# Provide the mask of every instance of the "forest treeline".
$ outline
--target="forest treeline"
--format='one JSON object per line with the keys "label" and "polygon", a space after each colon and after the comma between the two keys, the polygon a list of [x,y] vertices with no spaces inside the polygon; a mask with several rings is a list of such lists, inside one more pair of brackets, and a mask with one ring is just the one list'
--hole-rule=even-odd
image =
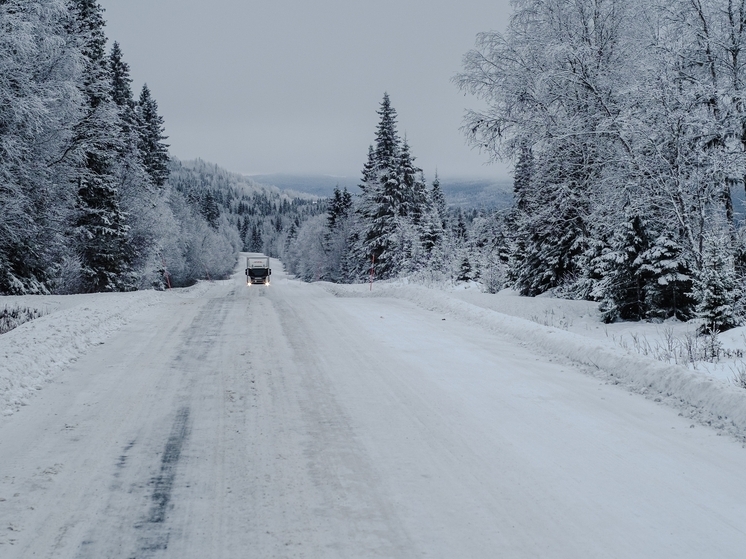
{"label": "forest treeline", "polygon": [[484,110],[468,111],[463,129],[469,141],[493,159],[514,162],[514,207],[509,211],[479,217],[463,236],[444,218],[437,188],[425,189],[420,173],[410,165],[409,147],[390,132],[387,101],[382,105],[376,139],[363,172],[360,195],[334,203],[326,224],[312,221],[305,226],[326,243],[307,244],[306,252],[316,251],[313,263],[296,266],[305,274],[343,281],[362,280],[373,255],[379,260],[375,270],[381,276],[442,273],[446,280],[489,275],[490,291],[497,281],[531,297],[549,291],[564,297],[598,300],[605,321],[702,317],[707,328],[724,329],[743,322],[746,271],[746,229],[733,197],[746,186],[746,49],[746,0],[515,0],[507,31],[480,33],[476,48],[466,54],[462,71],[453,79],[461,89],[483,101]]}
{"label": "forest treeline", "polygon": [[107,49],[103,11],[96,0],[0,0],[0,294],[30,294],[123,291],[142,288],[188,285],[201,278],[222,278],[234,269],[238,250],[251,247],[277,255],[284,242],[277,240],[286,226],[289,233],[306,213],[317,210],[310,200],[294,200],[202,162],[184,163],[169,158],[164,121],[147,84],[136,97],[131,88],[130,69],[117,42]]}

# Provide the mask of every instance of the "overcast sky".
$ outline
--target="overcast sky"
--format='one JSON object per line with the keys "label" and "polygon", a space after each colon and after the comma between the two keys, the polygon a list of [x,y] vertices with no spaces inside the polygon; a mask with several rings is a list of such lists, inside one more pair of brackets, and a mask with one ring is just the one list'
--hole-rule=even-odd
{"label": "overcast sky", "polygon": [[418,164],[431,180],[436,167],[442,176],[506,178],[510,173],[507,165],[485,165],[487,156],[467,147],[459,129],[465,108],[479,106],[477,101],[460,93],[450,80],[461,68],[461,57],[473,46],[477,32],[504,29],[510,13],[509,0],[156,0],[99,0],[105,11],[109,41],[118,41],[130,66],[136,94],[146,81],[166,122],[171,153],[182,160],[200,157],[232,171],[247,174],[283,173],[358,176],[374,138],[378,108],[385,90],[398,113],[400,134],[406,133]]}

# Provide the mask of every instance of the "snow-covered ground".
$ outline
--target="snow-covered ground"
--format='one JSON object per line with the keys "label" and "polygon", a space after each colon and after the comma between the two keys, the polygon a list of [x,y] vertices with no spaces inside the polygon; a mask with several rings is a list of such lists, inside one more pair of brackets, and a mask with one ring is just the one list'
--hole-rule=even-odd
{"label": "snow-covered ground", "polygon": [[[20,326],[0,336],[0,415],[9,415],[26,405],[34,392],[40,390],[58,374],[94,346],[104,344],[107,339],[142,312],[159,304],[164,294],[153,291],[84,295],[50,296],[0,296],[0,307],[11,309],[17,307],[34,309],[41,312],[43,316]],[[207,284],[202,283],[187,289],[179,289],[169,293],[171,297],[182,298],[197,297],[207,289]]]}
{"label": "snow-covered ground", "polygon": [[[510,294],[486,295],[475,290],[439,291],[399,284],[360,285],[304,284],[284,275],[275,261],[272,286],[245,286],[240,272],[232,279],[174,292],[3,299],[0,303],[45,307],[49,313],[0,337],[0,480],[0,557],[106,558],[111,557],[491,557],[737,558],[744,553],[746,488],[741,482],[746,462],[746,391],[703,370],[661,362],[623,342],[637,327],[650,341],[665,325],[599,324],[594,304],[545,298],[525,299]],[[682,335],[688,325],[671,324]]]}

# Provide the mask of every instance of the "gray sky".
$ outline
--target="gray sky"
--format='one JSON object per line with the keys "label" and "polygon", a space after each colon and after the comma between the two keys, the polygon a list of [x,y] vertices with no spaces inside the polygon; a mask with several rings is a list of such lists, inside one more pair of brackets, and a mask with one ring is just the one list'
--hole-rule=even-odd
{"label": "gray sky", "polygon": [[478,106],[476,99],[462,95],[449,79],[461,69],[461,58],[473,45],[477,32],[504,29],[510,12],[509,0],[172,0],[98,0],[105,9],[108,39],[119,41],[131,70],[136,97],[143,83],[147,82],[166,122],[172,154],[182,159],[202,158],[238,173],[307,173],[358,177],[374,138],[378,106],[386,90],[399,117],[399,133],[406,133],[418,164],[431,180],[436,167],[442,176],[507,178],[508,166],[486,164],[487,156],[467,147],[459,129],[465,108]]}

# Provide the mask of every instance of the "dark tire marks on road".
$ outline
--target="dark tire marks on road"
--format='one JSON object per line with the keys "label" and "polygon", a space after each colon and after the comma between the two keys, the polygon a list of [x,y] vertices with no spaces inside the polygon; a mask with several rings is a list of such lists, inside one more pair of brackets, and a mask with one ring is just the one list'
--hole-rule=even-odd
{"label": "dark tire marks on road", "polygon": [[169,510],[178,466],[182,455],[182,450],[188,438],[190,430],[190,407],[182,407],[178,411],[162,455],[159,474],[150,482],[153,487],[151,498],[152,504],[147,519],[135,527],[145,531],[140,552],[134,559],[148,557],[154,552],[168,548],[169,532],[163,527]]}

